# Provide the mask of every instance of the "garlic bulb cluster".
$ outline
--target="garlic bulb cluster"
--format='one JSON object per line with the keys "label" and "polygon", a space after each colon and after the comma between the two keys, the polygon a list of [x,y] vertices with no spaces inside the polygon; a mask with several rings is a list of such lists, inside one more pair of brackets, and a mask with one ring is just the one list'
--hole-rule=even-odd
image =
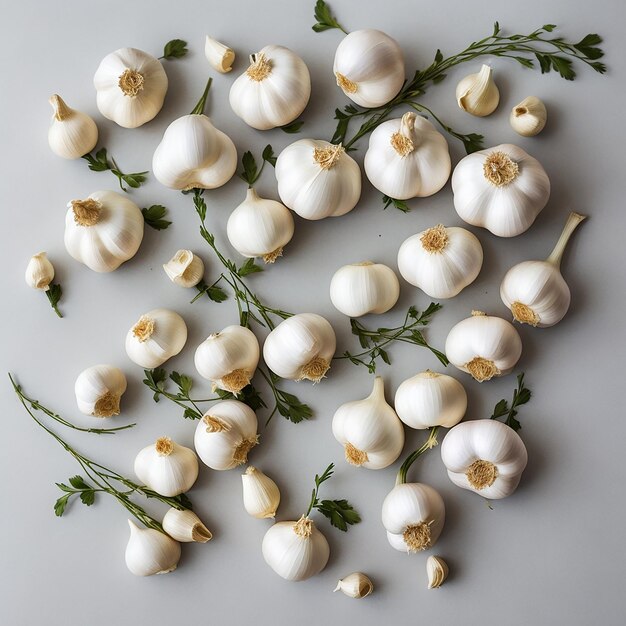
{"label": "garlic bulb cluster", "polygon": [[97,92],[97,106],[102,115],[125,128],[136,128],[153,119],[161,110],[168,87],[168,79],[161,62],[150,54],[134,48],[122,48],[106,56],[99,65],[94,77],[94,85]]}
{"label": "garlic bulb cluster", "polygon": [[172,282],[184,288],[191,288],[196,286],[202,280],[204,273],[204,264],[201,258],[194,254],[191,250],[177,250],[175,255],[163,266],[165,273]]}
{"label": "garlic bulb cluster", "polygon": [[77,159],[90,152],[96,146],[98,138],[98,129],[93,119],[88,114],[70,108],[59,95],[54,94],[49,101],[54,111],[52,122],[48,132],[48,140],[51,150],[60,157],[67,159]]}
{"label": "garlic bulb cluster", "polygon": [[476,73],[468,75],[459,82],[456,89],[456,97],[459,107],[470,114],[481,117],[490,115],[497,107],[499,103],[499,91],[492,77],[492,67],[483,64],[480,71]]}
{"label": "garlic bulb cluster", "polygon": [[307,379],[315,383],[320,382],[330,367],[336,348],[336,338],[333,328],[327,320],[319,315],[311,313],[292,315],[279,324],[266,338],[263,348],[263,357],[268,367],[277,375],[282,378],[299,381]]}
{"label": "garlic bulb cluster", "polygon": [[232,65],[235,60],[235,54],[233,50],[224,44],[212,38],[207,35],[205,41],[205,55],[211,66],[217,71],[221,73],[229,73],[232,69]]}
{"label": "garlic bulb cluster", "polygon": [[142,241],[144,232],[144,220],[140,209],[135,203],[117,192],[109,191],[96,191],[83,200],[74,200],[68,203],[68,210],[66,215],[64,240],[66,249],[71,256],[94,271],[104,273],[113,271],[136,254]]}
{"label": "garlic bulb cluster", "polygon": [[280,154],[275,165],[275,173],[278,185],[278,192],[282,201],[286,206],[305,219],[314,220],[344,215],[355,207],[361,194],[361,174],[359,166],[345,151],[342,146],[332,144],[323,140],[301,139],[289,145]]}
{"label": "garlic bulb cluster", "polygon": [[141,528],[132,521],[128,520],[130,528],[130,536],[125,553],[126,564],[131,573],[137,576],[148,576],[158,574],[165,574],[175,570],[181,555],[181,548],[179,543],[164,533],[150,528]]}
{"label": "garlic bulb cluster", "polygon": [[107,417],[119,415],[120,411],[120,400],[127,387],[127,382],[124,374],[119,368],[109,365],[96,365],[86,369],[80,373],[75,382],[75,392],[78,408],[82,414],[98,417]]}
{"label": "garlic bulb cluster", "polygon": [[448,564],[440,557],[430,555],[426,562],[426,567],[428,579],[428,589],[435,589],[440,587],[448,577],[449,571]]}
{"label": "garlic bulb cluster", "polygon": [[467,223],[485,228],[497,236],[506,237],[517,236],[527,230],[547,203],[550,193],[550,182],[544,169],[539,162],[520,148],[511,144],[504,144],[469,154],[458,163],[452,175],[452,185],[455,209],[461,218]]}
{"label": "garlic bulb cluster", "polygon": [[250,465],[242,476],[243,490],[243,499],[244,507],[248,514],[256,518],[261,519],[274,518],[280,502],[280,492],[278,487],[275,482],[261,471]]}
{"label": "garlic bulb cluster", "polygon": [[447,469],[448,475],[452,482],[459,487],[473,491],[488,499],[499,499],[511,495],[517,487],[528,459],[527,450],[522,440],[514,430],[502,422],[489,419],[480,419],[459,424],[447,433],[441,445],[442,460]]}
{"label": "garlic bulb cluster", "polygon": [[32,257],[29,261],[25,274],[25,280],[28,286],[35,289],[45,291],[49,290],[49,286],[55,275],[54,267],[47,257],[46,252],[40,252]]}
{"label": "garlic bulb cluster", "polygon": [[402,243],[398,253],[398,268],[404,279],[411,284],[418,287],[431,297],[441,299],[453,298],[476,279],[482,267],[483,257],[483,250],[478,238],[469,231],[458,227],[446,227],[441,224],[411,236]]}
{"label": "garlic bulb cluster", "polygon": [[527,137],[535,136],[542,131],[545,126],[547,119],[547,111],[544,103],[538,98],[534,96],[529,96],[522,101],[512,109],[509,120],[511,126],[519,135]]}
{"label": "garlic bulb cluster", "polygon": [[333,592],[340,591],[345,595],[352,598],[359,599],[366,597],[372,593],[374,589],[374,585],[367,575],[359,572],[355,572],[339,580]]}
{"label": "garlic bulb cluster", "polygon": [[212,538],[212,534],[195,513],[188,509],[182,510],[171,508],[166,513],[162,522],[162,527],[168,535],[177,541],[182,542],[193,542],[206,543]]}
{"label": "garlic bulb cluster", "polygon": [[368,261],[346,265],[337,270],[332,278],[330,286],[330,299],[337,310],[350,317],[358,317],[370,313],[381,314],[391,309],[397,302],[400,291],[399,281],[392,269],[385,265]]}
{"label": "garlic bulb cluster", "polygon": [[403,200],[416,197],[426,197],[437,193],[446,183],[450,175],[451,165],[447,141],[434,127],[429,121],[413,112],[408,112],[400,119],[395,119],[384,122],[372,132],[364,162],[364,167],[367,177],[375,188],[391,198]]}

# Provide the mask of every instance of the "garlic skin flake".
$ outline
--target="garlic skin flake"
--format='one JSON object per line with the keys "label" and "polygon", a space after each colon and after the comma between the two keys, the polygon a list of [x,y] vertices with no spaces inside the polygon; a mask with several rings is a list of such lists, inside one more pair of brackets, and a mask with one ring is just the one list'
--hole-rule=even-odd
{"label": "garlic skin flake", "polygon": [[512,109],[509,120],[512,128],[520,135],[526,137],[531,137],[540,133],[543,129],[547,121],[547,111],[544,103],[538,98],[534,96],[529,96],[522,101]]}
{"label": "garlic skin flake", "polygon": [[179,543],[164,533],[150,528],[140,528],[132,520],[128,520],[130,528],[130,536],[125,553],[126,564],[131,573],[137,576],[148,576],[158,574],[164,574],[174,571],[178,564],[181,554],[181,547]]}
{"label": "garlic skin flake", "polygon": [[120,400],[127,388],[127,383],[125,375],[119,368],[109,365],[96,365],[86,369],[80,373],[76,380],[74,389],[79,411],[86,415],[104,418],[119,415],[120,411]]}
{"label": "garlic skin flake", "polygon": [[177,541],[182,542],[193,542],[206,543],[212,538],[212,534],[195,513],[189,509],[181,510],[170,508],[166,513],[163,519],[162,524],[163,528],[168,535]]}
{"label": "garlic skin flake", "polygon": [[243,499],[244,507],[248,514],[259,519],[275,518],[276,512],[280,502],[280,492],[278,487],[275,482],[261,471],[250,465],[242,476],[243,490]]}
{"label": "garlic skin flake", "polygon": [[25,280],[28,286],[34,289],[45,291],[49,291],[49,286],[55,275],[54,267],[47,257],[46,252],[41,252],[30,258],[25,274]]}
{"label": "garlic skin flake", "polygon": [[484,63],[478,73],[468,75],[458,83],[456,90],[456,96],[459,107],[470,114],[481,117],[490,115],[497,107],[499,103],[499,91],[492,77],[492,68]]}
{"label": "garlic skin flake", "polygon": [[359,599],[366,597],[372,593],[375,587],[369,577],[364,574],[359,572],[355,572],[339,580],[333,592],[340,591],[345,595],[352,598]]}
{"label": "garlic skin flake", "polygon": [[428,579],[428,589],[436,589],[440,587],[448,577],[449,569],[445,561],[440,557],[430,555],[426,562],[426,567]]}
{"label": "garlic skin flake", "polygon": [[201,258],[194,254],[192,251],[183,249],[177,251],[175,255],[163,266],[165,273],[172,282],[182,287],[189,288],[195,287],[202,280],[204,273],[204,264]]}
{"label": "garlic skin flake", "polygon": [[212,67],[217,71],[221,73],[227,73],[232,70],[232,66],[235,60],[235,54],[232,49],[212,38],[207,35],[205,41],[205,56]]}
{"label": "garlic skin flake", "polygon": [[93,119],[88,115],[69,107],[59,95],[55,94],[48,100],[54,111],[51,125],[48,132],[48,142],[52,151],[59,156],[66,159],[77,159],[90,152],[97,145],[98,135],[98,129]]}

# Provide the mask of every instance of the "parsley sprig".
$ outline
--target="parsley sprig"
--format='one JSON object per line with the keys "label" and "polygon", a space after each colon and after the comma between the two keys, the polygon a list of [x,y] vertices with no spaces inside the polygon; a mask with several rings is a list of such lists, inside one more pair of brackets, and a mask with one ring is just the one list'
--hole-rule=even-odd
{"label": "parsley sprig", "polygon": [[89,153],[81,157],[88,162],[89,169],[96,172],[111,171],[117,177],[120,188],[125,192],[129,192],[123,183],[125,183],[132,188],[139,188],[146,180],[148,171],[128,174],[123,173],[117,165],[114,159],[108,156],[106,148],[102,148],[95,153],[95,156]]}
{"label": "parsley sprig", "polygon": [[49,285],[45,293],[53,310],[59,318],[62,318],[63,316],[58,308],[58,304],[62,296],[62,289],[60,284],[55,283]]}
{"label": "parsley sprig", "polygon": [[183,57],[187,55],[188,51],[187,46],[187,42],[183,40],[179,39],[173,39],[166,43],[164,47],[163,54],[159,59],[170,60],[178,59]]}
{"label": "parsley sprig", "polygon": [[530,399],[532,395],[531,391],[524,386],[524,373],[517,375],[517,387],[514,391],[510,407],[506,399],[500,400],[496,405],[490,419],[497,419],[506,416],[504,423],[516,431],[522,428],[521,423],[516,418],[518,413],[517,408],[522,405],[526,404]]}
{"label": "parsley sprig", "polygon": [[330,8],[324,0],[317,0],[314,11],[314,16],[317,21],[312,28],[315,32],[321,32],[332,29],[340,29],[343,33],[348,34],[348,33],[335,18]]}
{"label": "parsley sprig", "polygon": [[261,156],[262,160],[261,167],[259,168],[251,151],[246,151],[242,158],[242,163],[243,171],[239,175],[248,185],[249,187],[253,187],[256,182],[260,177],[266,163],[268,163],[275,168],[277,158],[274,153],[271,145],[268,144],[263,150]]}
{"label": "parsley sprig", "polygon": [[158,231],[166,229],[173,223],[163,218],[167,215],[167,208],[161,205],[152,205],[149,207],[141,209],[145,224]]}
{"label": "parsley sprig", "polygon": [[304,124],[304,120],[297,120],[289,124],[279,127],[282,131],[288,134],[295,134],[299,132]]}
{"label": "parsley sprig", "polygon": [[220,276],[216,281],[209,285],[203,280],[195,286],[199,293],[189,302],[192,304],[205,295],[211,300],[217,303],[221,303],[228,299],[228,295],[226,293],[218,284],[224,279]]}

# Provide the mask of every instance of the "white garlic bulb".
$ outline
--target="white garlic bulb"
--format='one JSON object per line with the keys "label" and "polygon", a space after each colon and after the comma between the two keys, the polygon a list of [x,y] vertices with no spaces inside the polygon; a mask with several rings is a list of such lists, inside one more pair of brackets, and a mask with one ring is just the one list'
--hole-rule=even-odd
{"label": "white garlic bulb", "polygon": [[458,163],[452,175],[452,186],[455,208],[460,217],[467,223],[485,228],[499,237],[511,237],[519,235],[527,230],[547,203],[550,193],[550,182],[544,169],[539,162],[520,148],[511,144],[503,144],[494,147],[469,154]]}
{"label": "white garlic bulb", "polygon": [[522,440],[514,430],[502,422],[489,419],[480,419],[459,424],[447,433],[441,445],[442,460],[447,469],[448,475],[452,482],[459,487],[473,491],[488,499],[499,499],[511,495],[517,487],[528,459],[527,450]]}
{"label": "white garlic bulb", "polygon": [[280,502],[280,492],[278,487],[274,481],[261,471],[250,465],[242,476],[243,490],[243,499],[244,507],[248,514],[259,519],[274,518]]}
{"label": "white garlic bulb", "polygon": [[151,369],[161,365],[170,358],[178,354],[183,348],[187,339],[187,328],[183,319],[179,314],[167,309],[160,308],[152,310],[141,316],[134,326],[127,333],[125,344],[126,352],[131,360],[142,367]]}
{"label": "white garlic bulb", "polygon": [[168,87],[168,79],[160,61],[146,52],[133,48],[122,48],[106,56],[100,64],[94,77],[94,83],[97,93],[97,106],[102,115],[125,128],[136,128],[153,119],[161,110]]}
{"label": "white garlic bulb", "polygon": [[75,394],[79,410],[84,414],[99,417],[107,417],[119,415],[120,411],[120,400],[127,387],[127,382],[124,374],[119,368],[109,365],[96,365],[86,369],[80,373],[75,382]]}
{"label": "white garlic bulb", "polygon": [[217,71],[221,73],[229,73],[232,69],[232,65],[235,60],[235,54],[232,49],[207,35],[205,41],[205,55],[211,66]]}
{"label": "white garlic bulb", "polygon": [[292,239],[294,231],[294,222],[291,212],[282,204],[273,200],[261,198],[253,188],[249,188],[245,199],[239,206],[234,209],[227,222],[227,235],[232,247],[247,258],[262,257],[265,263],[273,263],[278,257],[282,256],[284,246]]}
{"label": "white garlic bulb", "polygon": [[258,442],[257,430],[258,426],[256,414],[250,407],[243,403],[235,400],[225,400],[215,404],[207,412],[199,422],[195,432],[194,443],[197,454],[206,465],[215,470],[228,470],[243,464],[247,462],[248,453]]}
{"label": "white garlic bulb", "polygon": [[545,261],[527,261],[517,264],[506,273],[500,288],[500,295],[503,302],[511,310],[514,320],[539,327],[553,326],[563,318],[569,309],[571,298],[570,290],[560,271],[561,260],[567,244],[573,232],[586,216],[571,212],[553,251]]}
{"label": "white garlic bulb", "polygon": [[314,220],[344,215],[355,207],[361,194],[361,174],[358,164],[345,151],[340,145],[334,145],[323,140],[301,139],[284,148],[276,162],[275,173],[278,185],[278,192],[282,201],[286,206],[305,219]]}
{"label": "white garlic bulb", "polygon": [[237,325],[231,325],[219,332],[212,334],[198,346],[195,353],[194,360],[197,371],[204,378],[211,381],[215,387],[236,394],[249,384],[256,370],[260,356],[260,348],[256,336],[247,328]]}
{"label": "white garlic bulb", "polygon": [[364,29],[350,32],[340,43],[335,54],[333,70],[338,85],[347,97],[360,106],[368,108],[382,106],[394,98],[402,87],[405,77],[405,70],[402,50],[395,40],[381,31],[373,29]]}
{"label": "white garlic bulb", "polygon": [[96,146],[98,138],[98,129],[93,119],[88,115],[69,107],[59,95],[54,94],[49,101],[54,111],[52,122],[48,132],[48,140],[51,150],[60,157],[68,159],[77,159],[90,152]]}
{"label": "white garlic bulb", "polygon": [[32,288],[48,292],[50,284],[54,278],[55,274],[54,267],[47,257],[46,252],[40,252],[32,257],[29,261],[25,274],[26,283]]}
{"label": "white garlic bulb", "polygon": [[411,284],[418,287],[431,297],[441,299],[451,298],[457,295],[477,278],[483,264],[483,250],[478,238],[469,231],[458,227],[446,227],[441,224],[411,236],[402,243],[398,253],[398,268],[404,279]]}
{"label": "white garlic bulb", "polygon": [[156,442],[142,449],[135,458],[134,467],[135,475],[149,488],[166,497],[174,497],[189,490],[196,481],[199,471],[199,466],[197,457],[193,450],[180,445],[168,437],[160,437]]}
{"label": "white garlic bulb", "polygon": [[183,249],[177,251],[175,255],[163,266],[165,273],[172,282],[184,288],[191,288],[197,285],[202,280],[204,273],[204,264],[201,258],[194,254],[192,251]]}
{"label": "white garlic bulb", "polygon": [[400,291],[399,281],[392,269],[385,265],[365,262],[346,265],[337,270],[332,278],[330,286],[330,297],[333,304],[341,313],[351,317],[358,317],[370,313],[381,314],[391,309],[397,302]]}
{"label": "white garlic bulb", "polygon": [[439,191],[446,183],[450,175],[451,165],[447,141],[434,127],[429,121],[413,112],[407,112],[401,118],[385,121],[372,132],[364,161],[364,167],[367,177],[374,187],[391,198],[405,200],[410,198],[431,196]]}
{"label": "white garlic bulb", "polygon": [[456,89],[456,97],[459,107],[470,114],[481,117],[490,115],[497,108],[499,101],[499,91],[492,77],[492,67],[483,64],[480,71],[477,73],[468,75],[459,82]]}
{"label": "white garlic bulb", "polygon": [[120,265],[134,256],[138,250],[142,241],[144,232],[144,219],[140,209],[133,201],[114,191],[96,191],[83,200],[74,200],[69,203],[65,221],[65,231],[64,240],[66,249],[71,256],[94,271],[104,273],[116,270]]}
{"label": "white garlic bulb", "polygon": [[250,126],[260,131],[287,125],[297,119],[308,103],[311,91],[310,75],[307,66],[301,58],[289,49],[282,46],[270,45],[250,56],[250,65],[246,71],[236,79],[231,88],[229,96],[230,105],[237,116]]}
{"label": "white garlic bulb", "polygon": [[535,136],[542,131],[545,126],[547,119],[547,111],[544,103],[538,98],[534,96],[529,96],[522,101],[512,109],[509,120],[511,126],[519,135],[527,137]]}
{"label": "white garlic bulb", "polygon": [[428,579],[428,589],[435,589],[440,587],[448,577],[449,569],[446,562],[440,557],[430,555],[426,562],[426,567]]}
{"label": "white garlic bulb", "polygon": [[189,509],[182,510],[171,508],[166,513],[162,522],[162,527],[168,535],[177,541],[182,542],[193,542],[206,543],[212,538],[212,534],[195,513]]}
{"label": "white garlic bulb", "polygon": [[329,322],[321,316],[312,313],[296,314],[284,320],[266,338],[263,348],[263,357],[268,367],[277,375],[282,378],[299,381],[304,379],[319,383],[330,367],[336,348],[336,337],[333,329]]}
{"label": "white garlic bulb", "polygon": [[158,574],[165,574],[175,570],[181,555],[181,548],[179,543],[164,533],[150,528],[140,528],[133,521],[128,520],[130,528],[130,536],[125,553],[126,564],[131,573],[137,576],[148,576]]}
{"label": "white garlic bulb", "polygon": [[352,598],[359,599],[366,597],[372,593],[374,589],[374,585],[367,575],[359,572],[355,572],[339,580],[333,592],[340,591],[345,595]]}
{"label": "white garlic bulb", "polygon": [[376,376],[371,394],[365,399],[346,403],[339,407],[335,413],[332,422],[332,429],[335,439],[344,446],[345,457],[348,463],[370,469],[382,469],[396,461],[403,449],[405,437],[402,424],[393,408],[385,400],[383,378]]}

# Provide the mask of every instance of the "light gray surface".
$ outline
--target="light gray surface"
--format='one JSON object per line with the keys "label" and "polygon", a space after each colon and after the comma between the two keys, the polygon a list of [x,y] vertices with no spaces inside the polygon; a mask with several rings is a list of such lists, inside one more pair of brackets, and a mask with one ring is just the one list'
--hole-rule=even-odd
{"label": "light gray surface", "polygon": [[[457,109],[453,92],[458,79],[479,67],[477,62],[456,69],[424,99],[458,130],[485,132],[487,145],[513,141],[531,152],[548,169],[553,189],[550,203],[527,234],[509,241],[474,228],[486,251],[480,278],[437,315],[427,338],[440,348],[450,327],[476,308],[505,315],[497,290],[504,271],[518,261],[547,256],[570,208],[591,215],[573,239],[563,267],[574,296],[571,311],[561,324],[549,330],[520,329],[525,349],[520,365],[535,396],[520,416],[530,461],[516,495],[489,510],[482,499],[449,483],[436,449],[413,468],[411,478],[433,484],[445,498],[448,521],[435,551],[449,562],[452,576],[440,591],[426,591],[425,554],[406,556],[389,548],[380,520],[381,500],[394,484],[394,467],[373,473],[347,466],[329,428],[337,405],[369,394],[372,376],[342,361],[320,386],[286,384],[317,410],[315,420],[295,426],[276,416],[250,460],[277,480],[283,496],[278,519],[296,519],[306,505],[313,475],[335,460],[338,472],[323,495],[350,498],[362,513],[364,522],[345,535],[318,520],[331,545],[331,560],[323,574],[300,585],[281,580],[264,564],[259,544],[270,523],[249,518],[241,506],[240,471],[203,471],[190,496],[216,537],[210,544],[185,546],[179,569],[172,575],[140,579],[128,574],[123,557],[128,533],[126,512],[105,496],[89,509],[75,503],[63,519],[55,518],[51,506],[60,493],[53,484],[78,472],[77,464],[21,410],[5,382],[2,386],[2,488],[0,621],[8,626],[39,624],[285,624],[392,623],[455,624],[623,624],[624,598],[623,403],[624,305],[623,104],[626,49],[623,38],[624,9],[621,1],[571,2],[477,3],[455,0],[428,3],[333,0],[337,16],[349,28],[378,27],[398,39],[406,55],[408,70],[430,63],[436,47],[448,54],[489,33],[496,18],[507,31],[527,32],[546,22],[558,23],[569,39],[595,31],[604,35],[609,73],[604,77],[578,66],[579,78],[572,84],[501,59],[492,60],[501,94],[500,108],[489,119],[474,119]],[[192,109],[210,71],[202,53],[205,32],[231,44],[239,54],[234,74],[215,77],[207,112],[234,140],[240,153],[271,143],[277,152],[299,136],[330,137],[333,109],[345,102],[329,71],[340,32],[311,32],[313,0],[293,2],[39,2],[24,0],[3,7],[0,111],[3,122],[2,177],[2,374],[11,369],[28,392],[78,423],[93,424],[74,409],[73,382],[83,368],[102,361],[120,365],[130,380],[118,425],[137,420],[137,428],[108,438],[57,429],[81,450],[131,476],[135,453],[162,433],[191,446],[194,426],[165,401],[156,406],[122,347],[126,331],[140,314],[156,306],[172,307],[185,317],[190,331],[187,350],[165,366],[194,374],[193,349],[206,335],[236,321],[234,302],[188,304],[189,293],[169,283],[160,267],[178,247],[191,247],[205,258],[209,278],[220,270],[199,236],[191,201],[153,181],[130,196],[142,206],[156,202],[168,205],[175,225],[161,234],[148,228],[139,255],[113,274],[97,275],[72,260],[62,246],[66,202],[116,184],[112,175],[88,172],[85,162],[63,162],[47,149],[48,96],[55,92],[96,118],[104,144],[127,171],[150,169],[151,155],[168,123]],[[453,209],[449,185],[434,198],[413,202],[414,212],[382,211],[378,193],[365,183],[362,201],[350,215],[313,224],[297,219],[296,234],[281,261],[249,283],[268,302],[296,312],[313,311],[327,316],[337,331],[340,350],[357,347],[347,320],[334,310],[327,295],[330,276],[340,265],[370,257],[393,266],[402,239],[432,224],[463,225]],[[228,106],[228,86],[246,66],[246,55],[269,43],[289,45],[303,57],[311,70],[314,91],[300,136],[253,131],[237,119]],[[102,56],[121,46],[135,46],[157,54],[172,37],[186,38],[192,51],[187,59],[165,64],[171,84],[162,113],[149,125],[130,132],[104,120],[96,110],[92,76]],[[55,317],[44,296],[25,287],[23,273],[29,255],[47,249],[64,289],[62,321]],[[545,132],[535,139],[519,139],[508,126],[509,108],[531,93],[544,98],[551,116]],[[428,352],[408,345],[391,348],[392,367],[381,366],[390,398],[400,382],[419,370],[439,365]],[[470,396],[469,419],[487,417],[498,398],[511,396],[514,376],[479,385],[459,374]],[[244,197],[245,185],[237,178],[209,196],[210,225],[224,248],[226,216]],[[338,578],[356,569],[369,573],[377,585],[375,595],[360,603],[331,592]],[[368,325],[397,323],[411,302],[423,308],[430,300],[403,282],[401,300],[394,311]],[[268,170],[257,189],[276,198],[275,181]],[[424,436],[410,432],[404,455]],[[462,156],[462,146],[451,142],[454,163]]]}

